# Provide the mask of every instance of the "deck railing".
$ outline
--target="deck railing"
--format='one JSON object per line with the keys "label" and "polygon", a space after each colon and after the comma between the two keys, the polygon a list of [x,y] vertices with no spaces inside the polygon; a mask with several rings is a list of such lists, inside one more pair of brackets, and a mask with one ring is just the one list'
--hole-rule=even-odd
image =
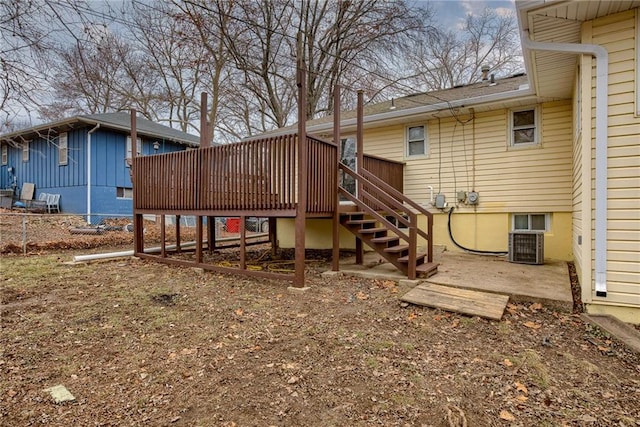
{"label": "deck railing", "polygon": [[[137,210],[164,211],[264,211],[268,210],[291,211],[297,207],[297,154],[298,150],[297,135],[291,134],[281,136],[206,148],[151,156],[136,157],[133,162],[133,171],[136,184],[135,206]],[[307,200],[307,213],[331,213],[335,208],[335,198],[337,169],[335,144],[308,137],[307,142]]]}
{"label": "deck railing", "polygon": [[371,155],[364,154],[363,159],[363,168],[371,173],[392,187],[399,192],[403,193],[403,177],[404,163],[391,160]]}

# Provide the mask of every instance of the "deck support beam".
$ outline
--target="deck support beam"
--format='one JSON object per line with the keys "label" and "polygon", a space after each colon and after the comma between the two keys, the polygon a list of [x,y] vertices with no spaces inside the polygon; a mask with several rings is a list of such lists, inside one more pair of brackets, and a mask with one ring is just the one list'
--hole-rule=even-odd
{"label": "deck support beam", "polygon": [[202,216],[198,215],[196,218],[196,264],[202,264],[203,254],[202,248],[203,240],[203,231]]}
{"label": "deck support beam", "polygon": [[240,220],[240,270],[246,270],[246,217],[241,215]]}
{"label": "deck support beam", "polygon": [[[332,190],[335,194],[334,203],[334,209],[332,221],[332,271],[339,271],[339,262],[340,244],[339,231],[340,223],[339,200],[339,193],[338,189],[339,183],[339,168],[336,168],[335,183]],[[333,128],[334,142],[336,146],[335,164],[337,165],[340,161],[340,147],[341,143],[340,126],[340,86],[335,84],[333,94],[333,113],[334,117]]]}
{"label": "deck support beam", "polygon": [[176,252],[180,253],[181,251],[181,243],[180,226],[181,216],[176,214],[175,219],[175,223],[176,243]]}
{"label": "deck support beam", "polygon": [[293,285],[300,288],[304,287],[305,277],[305,236],[307,201],[307,157],[306,112],[307,96],[306,87],[307,83],[306,68],[306,64],[304,60],[302,33],[299,31],[297,39],[297,77],[296,81],[298,89],[298,137],[297,190],[297,202],[295,222],[295,276]]}
{"label": "deck support beam", "polygon": [[[362,164],[364,160],[363,151],[363,111],[364,107],[363,94],[363,90],[358,90],[357,95],[357,113],[356,136],[356,171],[358,175],[361,175]],[[362,240],[358,237],[356,237],[355,247],[356,263],[358,265],[362,265],[364,258],[364,252]],[[360,179],[357,179],[356,192],[358,198],[362,193],[363,185]]]}
{"label": "deck support beam", "polygon": [[161,251],[161,256],[162,258],[166,258],[167,254],[166,253],[166,215],[162,214],[161,216],[160,214],[160,229]]}

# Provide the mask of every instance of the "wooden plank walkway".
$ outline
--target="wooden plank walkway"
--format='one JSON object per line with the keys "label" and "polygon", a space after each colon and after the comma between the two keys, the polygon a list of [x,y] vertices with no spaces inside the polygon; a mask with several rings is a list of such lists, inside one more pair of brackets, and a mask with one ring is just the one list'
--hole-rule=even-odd
{"label": "wooden plank walkway", "polygon": [[507,295],[483,292],[473,290],[456,288],[428,283],[424,283],[417,286],[400,298],[402,301],[413,304],[431,307],[459,313],[487,318],[500,321],[509,299]]}

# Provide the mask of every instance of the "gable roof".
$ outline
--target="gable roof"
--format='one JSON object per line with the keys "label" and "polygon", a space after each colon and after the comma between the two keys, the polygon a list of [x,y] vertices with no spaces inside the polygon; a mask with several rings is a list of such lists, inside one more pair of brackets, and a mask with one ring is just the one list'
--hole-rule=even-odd
{"label": "gable roof", "polygon": [[[47,123],[5,134],[0,135],[0,141],[13,141],[30,138],[44,133],[49,134],[52,130],[58,133],[79,127],[100,125],[101,127],[129,133],[131,120],[129,112],[116,112],[101,114],[81,115],[57,121]],[[199,137],[162,125],[141,117],[136,118],[137,134],[151,138],[156,138],[175,142],[179,144],[191,147],[195,147],[199,146]]]}
{"label": "gable roof", "polygon": [[[365,125],[369,124],[382,125],[407,122],[413,120],[416,116],[430,114],[442,114],[451,115],[454,110],[461,108],[473,108],[478,111],[501,107],[512,107],[528,105],[541,101],[530,88],[528,77],[524,74],[519,74],[497,80],[493,83],[487,80],[473,84],[429,92],[422,92],[378,103],[365,105],[363,109],[363,120]],[[331,133],[333,129],[333,115],[307,121],[307,133]],[[356,128],[356,110],[341,111],[341,132],[349,132]],[[297,131],[297,124],[265,133],[259,136],[275,136]]]}

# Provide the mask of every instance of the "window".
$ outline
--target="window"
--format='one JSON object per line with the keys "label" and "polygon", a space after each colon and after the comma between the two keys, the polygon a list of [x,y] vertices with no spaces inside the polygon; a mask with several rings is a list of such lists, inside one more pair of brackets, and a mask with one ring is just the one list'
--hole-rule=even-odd
{"label": "window", "polygon": [[[132,143],[131,138],[132,137],[128,136],[126,142],[126,158],[131,160],[132,156]],[[136,149],[137,156],[141,155],[142,143],[142,142],[141,138],[137,138]]]}
{"label": "window", "polygon": [[510,127],[511,129],[511,146],[526,146],[538,144],[537,125],[537,109],[533,108],[528,109],[511,111]]}
{"label": "window", "polygon": [[28,162],[29,160],[29,143],[28,141],[24,141],[22,145],[22,158],[23,162]]}
{"label": "window", "polygon": [[548,214],[514,214],[512,227],[513,231],[549,231],[549,218]]}
{"label": "window", "polygon": [[406,155],[407,157],[416,156],[426,155],[426,131],[425,126],[412,126],[407,128],[407,144]]}
{"label": "window", "polygon": [[133,190],[132,188],[122,187],[117,187],[116,192],[116,196],[117,198],[126,199],[132,199],[133,197]]}
{"label": "window", "polygon": [[7,165],[8,163],[8,146],[6,145],[2,145],[1,150],[1,161],[2,165]]}
{"label": "window", "polygon": [[68,133],[61,133],[59,137],[58,144],[58,149],[59,165],[68,165]]}

